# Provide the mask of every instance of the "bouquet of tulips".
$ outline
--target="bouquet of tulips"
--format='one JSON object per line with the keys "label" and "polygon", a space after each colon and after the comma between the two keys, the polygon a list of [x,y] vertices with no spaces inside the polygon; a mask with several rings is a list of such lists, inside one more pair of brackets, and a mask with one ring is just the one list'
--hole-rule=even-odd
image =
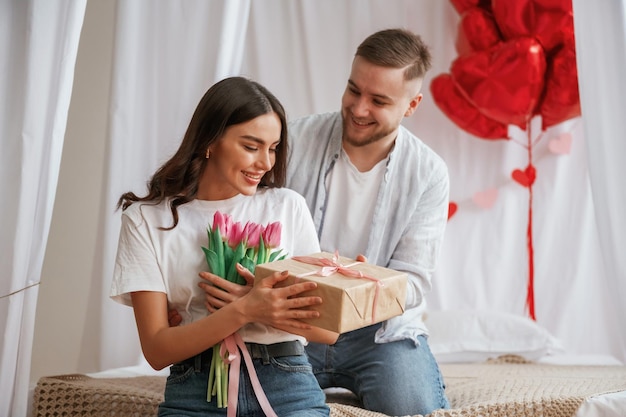
{"label": "bouquet of tulips", "polygon": [[[281,254],[282,250],[275,250],[280,245],[281,231],[281,222],[270,223],[264,226],[249,221],[244,225],[239,222],[234,222],[230,216],[217,211],[214,215],[212,226],[207,228],[208,236],[208,247],[202,247],[210,272],[231,282],[245,285],[246,281],[238,273],[236,269],[237,262],[253,273],[257,264],[284,259],[287,254]],[[216,395],[218,407],[223,408],[227,407],[228,377],[228,365],[220,354],[221,348],[214,346],[208,384],[207,401]]]}

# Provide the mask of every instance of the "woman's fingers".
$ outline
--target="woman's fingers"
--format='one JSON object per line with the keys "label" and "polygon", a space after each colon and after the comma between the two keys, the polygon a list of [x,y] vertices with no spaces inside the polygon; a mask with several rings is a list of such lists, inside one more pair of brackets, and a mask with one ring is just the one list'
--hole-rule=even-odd
{"label": "woman's fingers", "polygon": [[235,297],[230,293],[211,284],[208,284],[203,282],[199,282],[198,285],[205,293],[205,301],[210,302],[215,305],[213,301],[220,304],[220,307],[227,303],[232,302]]}
{"label": "woman's fingers", "polygon": [[275,300],[285,300],[285,307],[290,309],[306,307],[321,304],[323,300],[318,296],[303,295],[307,292],[317,288],[317,283],[310,281],[306,281],[279,287],[273,287],[289,277],[289,271],[283,271],[281,272],[276,272],[262,279],[257,286],[266,290],[271,289],[271,297]]}
{"label": "woman's fingers", "polygon": [[237,262],[236,267],[237,271],[241,277],[243,277],[246,281],[248,285],[253,285],[255,280],[255,278],[254,274],[240,264],[238,263]]}
{"label": "woman's fingers", "polygon": [[212,313],[235,301],[245,298],[249,313],[253,316],[255,321],[275,326],[281,325],[299,329],[307,329],[311,326],[299,320],[319,317],[319,313],[308,308],[323,303],[320,296],[305,295],[306,292],[317,288],[317,283],[308,281],[284,286],[274,287],[287,279],[290,274],[286,271],[273,273],[252,285],[255,281],[254,275],[242,266],[237,265],[238,272],[247,281],[248,285],[235,284],[208,272],[202,272],[198,275],[203,279],[197,284],[204,292],[204,303],[208,311]]}
{"label": "woman's fingers", "polygon": [[248,293],[252,287],[249,285],[241,285],[229,281],[216,275],[206,272],[202,272],[198,275],[204,280],[198,283],[198,285],[205,293],[205,304],[209,304],[216,308],[220,308],[227,304],[232,302]]}
{"label": "woman's fingers", "polygon": [[298,296],[300,297],[295,297],[287,299],[286,304],[287,308],[292,309],[296,309],[313,306],[317,305],[322,304],[322,298],[317,296]]}
{"label": "woman's fingers", "polygon": [[259,281],[254,284],[261,286],[273,288],[277,284],[287,279],[289,275],[289,271],[284,271],[280,272],[275,272],[263,278]]}
{"label": "woman's fingers", "polygon": [[232,292],[236,292],[241,285],[231,282],[225,279],[211,273],[204,271],[199,273],[199,277],[205,280],[200,283],[209,284],[213,286],[218,287],[230,293]]}
{"label": "woman's fingers", "polygon": [[[317,283],[310,281],[306,281],[279,287],[283,292],[288,294],[288,296],[294,296],[313,289],[317,288]],[[268,287],[274,288],[278,284],[286,280],[289,275],[289,271],[284,271],[280,272],[275,272],[265,277],[256,284],[267,288]]]}

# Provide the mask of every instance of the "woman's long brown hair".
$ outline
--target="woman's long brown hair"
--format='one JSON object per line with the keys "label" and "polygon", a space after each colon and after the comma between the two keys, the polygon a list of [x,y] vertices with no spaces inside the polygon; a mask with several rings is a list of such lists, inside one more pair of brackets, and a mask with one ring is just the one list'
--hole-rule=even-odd
{"label": "woman's long brown hair", "polygon": [[282,128],[274,166],[262,178],[259,186],[270,187],[284,187],[286,173],[287,145],[287,126],[284,108],[277,98],[259,83],[242,77],[230,77],[217,82],[204,94],[195,111],[180,146],[174,155],[155,172],[147,184],[147,194],[141,197],[130,191],[122,194],[117,203],[117,208],[124,210],[135,202],[144,202],[156,205],[168,199],[174,223],[168,227],[160,227],[165,230],[171,230],[179,223],[177,207],[197,198],[199,180],[207,162],[205,155],[210,145],[221,138],[228,127],[246,122],[265,114],[276,113],[280,119]]}

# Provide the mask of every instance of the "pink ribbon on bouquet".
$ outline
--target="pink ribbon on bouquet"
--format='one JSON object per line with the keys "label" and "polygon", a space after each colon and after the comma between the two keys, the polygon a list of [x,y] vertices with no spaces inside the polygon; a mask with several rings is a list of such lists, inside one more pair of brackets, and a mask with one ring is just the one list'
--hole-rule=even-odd
{"label": "pink ribbon on bouquet", "polygon": [[326,258],[320,258],[308,256],[295,256],[291,258],[296,261],[313,265],[321,266],[323,267],[319,270],[297,275],[298,278],[314,275],[318,275],[324,277],[337,273],[350,277],[367,279],[375,282],[376,284],[372,310],[372,323],[375,323],[376,309],[380,288],[385,286],[379,279],[364,274],[360,271],[349,268],[362,263],[357,261],[353,263],[346,265],[339,263],[339,254],[336,250],[332,259]]}
{"label": "pink ribbon on bouquet", "polygon": [[239,373],[240,369],[241,357],[239,353],[241,350],[251,382],[254,391],[262,409],[267,417],[277,417],[268,400],[262,388],[253,364],[252,359],[242,338],[237,332],[224,339],[220,346],[220,354],[224,360],[224,362],[229,364],[228,400],[227,413],[227,417],[235,417],[237,409],[238,397]]}

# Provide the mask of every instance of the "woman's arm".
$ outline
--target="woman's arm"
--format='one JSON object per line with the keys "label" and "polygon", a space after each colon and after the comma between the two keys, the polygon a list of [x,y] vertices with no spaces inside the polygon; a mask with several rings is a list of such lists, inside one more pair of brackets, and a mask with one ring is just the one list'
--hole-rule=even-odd
{"label": "woman's arm", "polygon": [[171,364],[191,357],[215,345],[248,323],[255,322],[286,329],[291,332],[308,330],[313,327],[299,320],[318,317],[318,312],[302,308],[322,303],[321,298],[312,296],[298,296],[299,294],[315,289],[316,283],[304,282],[286,287],[274,288],[277,283],[287,278],[287,274],[275,273],[260,281],[239,298],[201,319],[183,326],[170,326],[166,295],[159,292],[133,292],[131,296],[140,340],[144,356],[153,368],[161,369]]}
{"label": "woman's arm", "polygon": [[[252,288],[255,278],[251,272],[237,264],[237,269],[240,275],[247,281],[247,285],[243,285],[232,283],[220,277],[207,273],[201,273],[200,275],[203,280],[198,285],[202,288],[205,293],[205,306],[209,312],[215,313],[244,295]],[[334,344],[340,334],[314,326],[309,326],[309,328],[295,328],[287,323],[275,323],[273,327],[305,337],[309,341],[328,344]],[[364,262],[366,258],[360,257],[359,259]],[[171,321],[170,325],[175,325]]]}

